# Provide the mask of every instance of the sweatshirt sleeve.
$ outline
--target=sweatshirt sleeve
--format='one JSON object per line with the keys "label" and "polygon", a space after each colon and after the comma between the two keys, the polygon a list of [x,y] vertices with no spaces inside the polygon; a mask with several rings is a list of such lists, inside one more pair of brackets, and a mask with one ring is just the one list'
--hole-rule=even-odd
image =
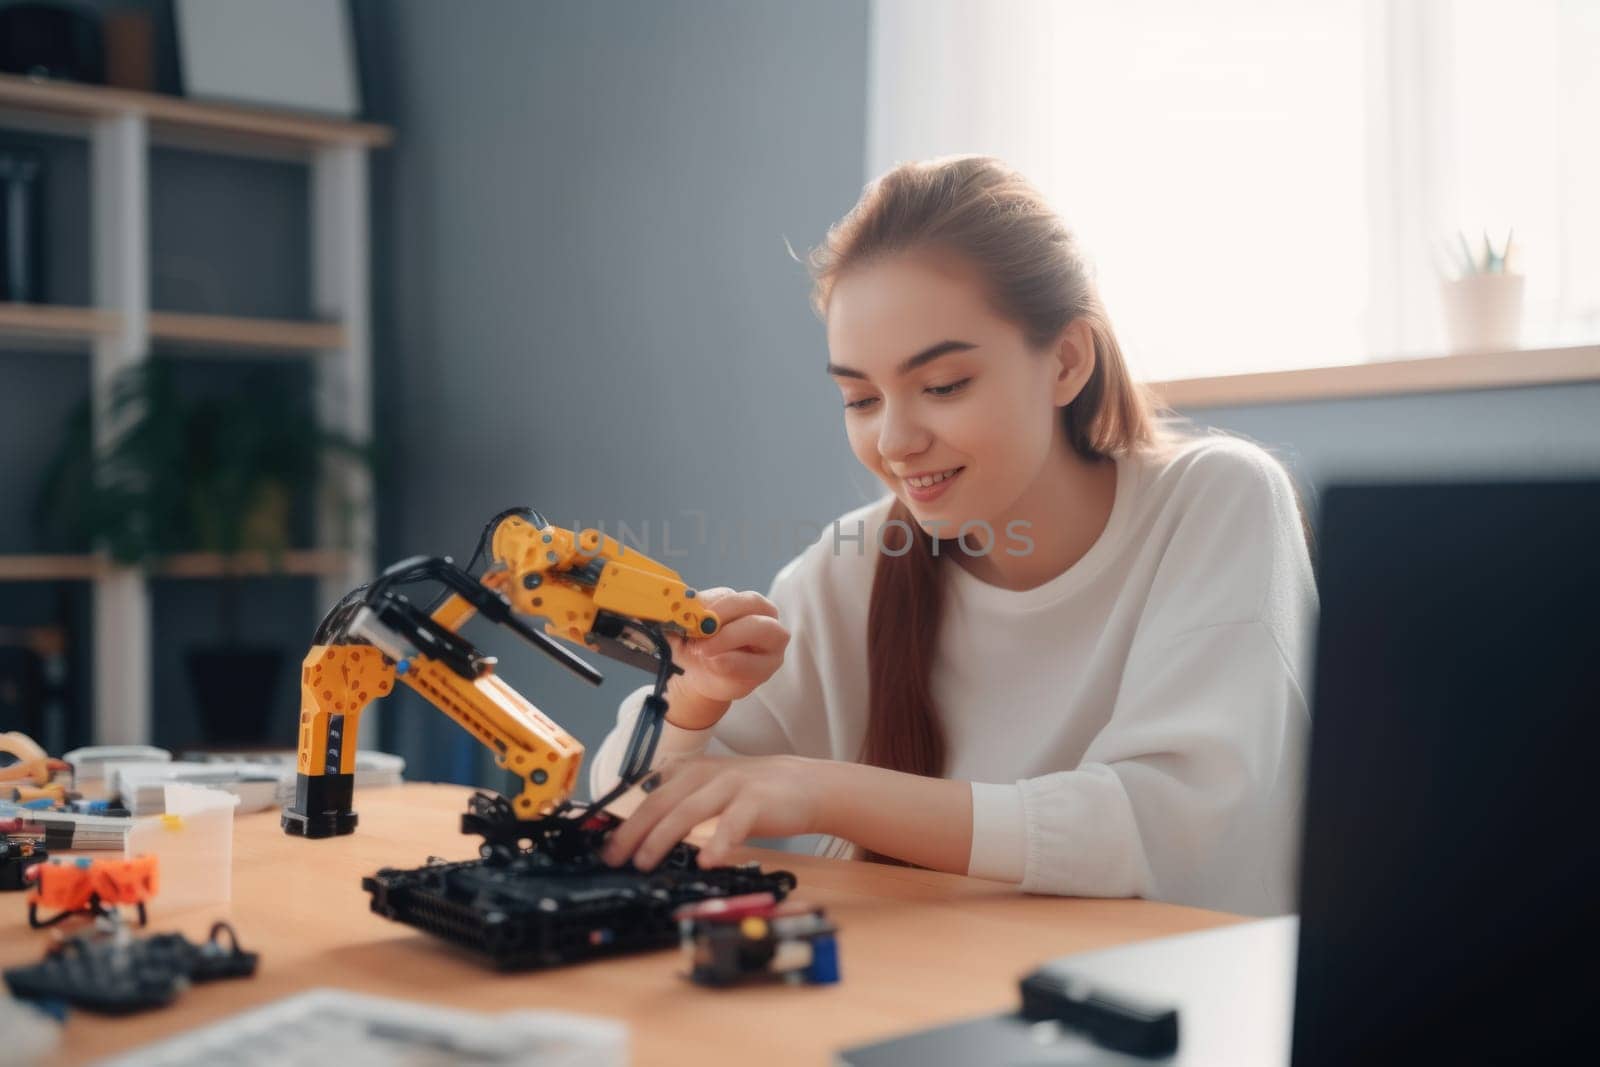
{"label": "sweatshirt sleeve", "polygon": [[1236,912],[1271,915],[1292,909],[1294,853],[1298,836],[1301,770],[1309,718],[1303,683],[1306,634],[1314,621],[1317,600],[1288,475],[1275,467],[1239,484],[1209,487],[1222,507],[1199,514],[1175,531],[1130,654],[1111,716],[1076,768],[1004,785],[975,784],[971,875],[1019,881],[1025,891],[1068,895],[1178,899]]}
{"label": "sweatshirt sleeve", "polygon": [[1186,634],[1164,645],[1139,680],[1120,697],[1112,721],[1096,739],[1077,768],[1016,783],[1024,844],[1022,889],[1033,892],[1094,896],[1178,898],[1232,911],[1269,915],[1293,907],[1290,879],[1300,800],[1297,769],[1302,760],[1307,714],[1303,692],[1270,633],[1261,622],[1223,624]]}
{"label": "sweatshirt sleeve", "polygon": [[[779,709],[818,707],[822,700],[820,672],[796,622],[803,593],[796,572],[803,556],[783,568],[775,578],[768,595],[778,609],[780,621],[792,632],[783,662],[773,677],[746,697],[734,702],[719,723],[702,730],[688,730],[664,722],[655,758],[656,763],[704,754],[759,755],[793,754],[801,750],[788,731]],[[596,798],[616,784],[627,743],[652,685],[642,686],[628,695],[619,706],[617,722],[595,753],[590,766],[590,794]]]}

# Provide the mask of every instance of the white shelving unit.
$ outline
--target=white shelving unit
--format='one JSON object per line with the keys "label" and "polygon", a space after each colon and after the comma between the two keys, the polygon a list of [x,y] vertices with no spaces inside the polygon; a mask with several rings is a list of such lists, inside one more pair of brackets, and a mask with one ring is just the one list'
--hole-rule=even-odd
{"label": "white shelving unit", "polygon": [[[0,304],[0,338],[89,348],[97,441],[115,432],[105,416],[106,386],[120,371],[147,358],[153,343],[272,353],[315,361],[319,412],[327,425],[359,440],[371,438],[368,200],[367,153],[390,142],[393,132],[382,126],[203,103],[168,96],[0,75],[0,127],[86,138],[89,150],[93,308]],[[149,150],[152,143],[247,157],[301,160],[311,169],[312,291],[317,322],[291,322],[155,311],[150,308]],[[94,556],[0,556],[0,580],[84,579],[93,583],[93,731],[96,744],[147,743],[151,732],[151,616],[144,573]],[[281,572],[318,575],[325,603],[372,573],[369,517],[354,531],[353,550],[315,549],[291,554]],[[163,573],[178,577],[221,574],[218,558],[192,554],[169,561]],[[371,491],[360,471],[340,473],[355,499],[369,500]],[[318,519],[322,545],[333,544],[331,515]],[[266,561],[254,560],[249,567],[266,574]]]}

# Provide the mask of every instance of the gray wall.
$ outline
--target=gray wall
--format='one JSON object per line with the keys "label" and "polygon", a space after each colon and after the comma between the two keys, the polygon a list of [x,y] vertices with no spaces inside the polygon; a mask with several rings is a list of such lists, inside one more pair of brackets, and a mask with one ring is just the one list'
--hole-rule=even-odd
{"label": "gray wall", "polygon": [[[787,518],[825,521],[868,497],[844,441],[837,401],[824,374],[824,333],[807,306],[808,277],[785,250],[784,237],[803,252],[852,204],[863,186],[867,10],[862,0],[819,3],[657,2],[444,4],[415,0],[357,5],[374,116],[397,125],[398,143],[377,162],[375,216],[379,427],[392,464],[382,486],[380,557],[390,560],[412,553],[467,555],[485,519],[508,504],[531,503],[559,523],[651,525],[652,555],[663,555],[662,524],[669,524],[674,564],[692,584],[763,588],[796,546],[761,543],[720,553],[715,525],[703,545],[688,511],[701,510],[731,530]],[[503,675],[588,745],[597,743],[641,673],[601,658],[606,685],[592,690],[528,649],[481,628],[468,631],[500,657]],[[372,718],[420,777],[473,777],[477,745],[432,709],[396,697]]]}

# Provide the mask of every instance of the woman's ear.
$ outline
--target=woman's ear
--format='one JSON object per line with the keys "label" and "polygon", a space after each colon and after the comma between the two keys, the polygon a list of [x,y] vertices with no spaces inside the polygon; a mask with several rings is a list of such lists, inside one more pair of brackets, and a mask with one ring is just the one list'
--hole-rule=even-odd
{"label": "woman's ear", "polygon": [[1053,385],[1053,402],[1056,407],[1063,407],[1072,402],[1082,391],[1095,369],[1096,357],[1093,332],[1087,317],[1079,316],[1071,321],[1063,330],[1053,347],[1053,355],[1056,362],[1056,374]]}

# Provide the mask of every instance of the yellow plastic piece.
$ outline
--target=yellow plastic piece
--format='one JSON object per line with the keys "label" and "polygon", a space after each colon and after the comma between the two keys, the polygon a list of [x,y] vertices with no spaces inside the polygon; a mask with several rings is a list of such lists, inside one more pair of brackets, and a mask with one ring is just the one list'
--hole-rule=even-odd
{"label": "yellow plastic piece", "polygon": [[[303,661],[299,746],[297,769],[300,774],[354,773],[360,714],[370,701],[388,695],[394,688],[395,669],[380,650],[370,645],[314,645]],[[340,767],[331,771],[326,767],[327,738],[331,720],[334,715],[343,715]]]}
{"label": "yellow plastic piece", "polygon": [[457,631],[476,614],[476,610],[467,600],[456,594],[452,594],[433,614],[431,618],[445,628],[453,632]]}
{"label": "yellow plastic piece", "polygon": [[522,790],[512,801],[518,818],[529,819],[548,813],[573,793],[585,750],[581,744],[492,672],[470,681],[437,661],[418,656],[409,661],[411,667],[399,679],[455,720],[495,754],[496,763],[522,779]]}
{"label": "yellow plastic piece", "polygon": [[12,789],[9,799],[19,803],[26,803],[42,800],[48,800],[55,804],[63,804],[67,798],[67,788],[61,783],[51,783],[41,786],[22,784]]}
{"label": "yellow plastic piece", "polygon": [[19,731],[0,732],[0,753],[10,754],[19,761],[32,762],[45,759],[46,755],[41,747],[29,736]]}
{"label": "yellow plastic piece", "polygon": [[[675,571],[593,528],[575,532],[556,527],[539,530],[526,520],[513,516],[502,521],[492,536],[492,557],[507,570],[499,586],[517,612],[546,619],[546,632],[579,645],[586,645],[585,636],[592,630],[597,611],[604,610],[620,616],[658,622],[696,638],[710,636],[719,626],[715,613],[703,607]],[[591,589],[565,576],[566,572],[588,568],[599,572]]]}
{"label": "yellow plastic piece", "polygon": [[42,787],[50,784],[53,774],[50,760],[42,748],[29,735],[16,731],[0,733],[0,753],[10,754],[17,761],[8,766],[0,769],[0,781],[12,781],[29,780],[33,785]]}

